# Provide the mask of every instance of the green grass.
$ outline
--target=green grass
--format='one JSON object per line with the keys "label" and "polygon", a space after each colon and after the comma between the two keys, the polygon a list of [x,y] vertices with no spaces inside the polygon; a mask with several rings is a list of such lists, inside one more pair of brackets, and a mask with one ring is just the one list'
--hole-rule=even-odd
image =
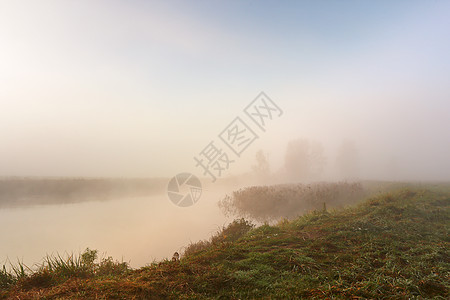
{"label": "green grass", "polygon": [[[89,250],[76,259],[72,257],[68,262],[60,257],[47,258],[47,263],[37,271],[23,275],[0,271],[1,298],[40,298],[53,299],[62,298],[121,299],[125,298],[152,299],[178,298],[183,299],[213,299],[266,298],[281,299],[314,298],[321,299],[358,297],[375,299],[386,298],[395,299],[416,298],[448,299],[450,285],[449,220],[450,191],[446,190],[409,188],[403,190],[373,197],[358,205],[343,210],[311,212],[292,221],[282,220],[275,226],[264,225],[255,228],[246,220],[238,220],[217,234],[210,240],[193,244],[179,262],[164,261],[136,270],[131,270],[111,260],[107,271],[101,271],[102,262],[96,262],[96,256]],[[42,280],[46,276],[52,280]]]}

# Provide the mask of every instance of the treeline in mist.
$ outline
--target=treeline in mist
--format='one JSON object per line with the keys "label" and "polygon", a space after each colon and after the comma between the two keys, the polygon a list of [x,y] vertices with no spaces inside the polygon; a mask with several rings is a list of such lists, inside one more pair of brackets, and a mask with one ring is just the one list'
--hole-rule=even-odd
{"label": "treeline in mist", "polygon": [[255,158],[255,163],[252,168],[253,178],[253,184],[296,183],[298,182],[309,183],[316,181],[321,181],[325,178],[332,178],[336,180],[356,181],[360,175],[359,164],[359,154],[356,146],[351,140],[344,140],[340,146],[334,159],[327,159],[322,143],[318,141],[305,138],[299,138],[290,141],[286,147],[284,155],[284,164],[277,170],[272,170],[269,162],[268,155],[262,150],[257,152]]}
{"label": "treeline in mist", "polygon": [[92,200],[105,200],[115,198],[147,196],[164,192],[167,181],[165,178],[139,179],[102,179],[70,178],[51,179],[23,178],[4,178],[0,180],[0,206],[16,206],[32,204],[49,204],[68,203]]}

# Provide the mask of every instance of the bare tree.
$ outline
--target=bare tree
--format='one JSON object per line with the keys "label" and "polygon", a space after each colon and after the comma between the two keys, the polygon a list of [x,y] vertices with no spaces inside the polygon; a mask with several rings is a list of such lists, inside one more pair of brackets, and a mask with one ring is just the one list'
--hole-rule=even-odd
{"label": "bare tree", "polygon": [[255,156],[256,162],[256,164],[252,166],[253,171],[258,182],[259,183],[264,184],[268,183],[268,182],[270,178],[270,166],[268,161],[267,156],[262,150],[257,151]]}

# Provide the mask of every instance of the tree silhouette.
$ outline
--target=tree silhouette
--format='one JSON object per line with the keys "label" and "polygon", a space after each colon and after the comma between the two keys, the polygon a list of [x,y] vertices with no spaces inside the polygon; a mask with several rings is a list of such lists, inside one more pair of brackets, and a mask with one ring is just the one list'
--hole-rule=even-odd
{"label": "tree silhouette", "polygon": [[288,179],[296,181],[310,181],[319,179],[323,172],[326,161],[322,144],[319,142],[306,139],[297,139],[289,142],[286,150],[285,159],[285,168]]}
{"label": "tree silhouette", "polygon": [[270,166],[268,161],[267,156],[263,151],[264,150],[260,150],[255,153],[256,164],[252,166],[252,169],[259,184],[267,184],[270,178]]}

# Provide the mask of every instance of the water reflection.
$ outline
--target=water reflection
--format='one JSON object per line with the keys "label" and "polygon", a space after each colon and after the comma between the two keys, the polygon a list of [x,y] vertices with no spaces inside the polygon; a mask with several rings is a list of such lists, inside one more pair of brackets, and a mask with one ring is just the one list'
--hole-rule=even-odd
{"label": "water reflection", "polygon": [[148,197],[140,197],[103,201],[86,202],[58,205],[29,206],[17,208],[6,208],[0,209],[0,265],[8,258],[11,262],[15,262],[19,259],[29,266],[41,262],[43,257],[49,254],[72,252],[78,253],[89,247],[116,259],[130,262],[132,267],[141,267],[153,261],[171,257],[173,252],[181,250],[192,241],[196,241],[207,238],[228,221],[217,206],[217,201],[226,193],[221,191],[204,191],[202,198],[196,205],[186,208],[177,207],[168,200],[165,194]]}

